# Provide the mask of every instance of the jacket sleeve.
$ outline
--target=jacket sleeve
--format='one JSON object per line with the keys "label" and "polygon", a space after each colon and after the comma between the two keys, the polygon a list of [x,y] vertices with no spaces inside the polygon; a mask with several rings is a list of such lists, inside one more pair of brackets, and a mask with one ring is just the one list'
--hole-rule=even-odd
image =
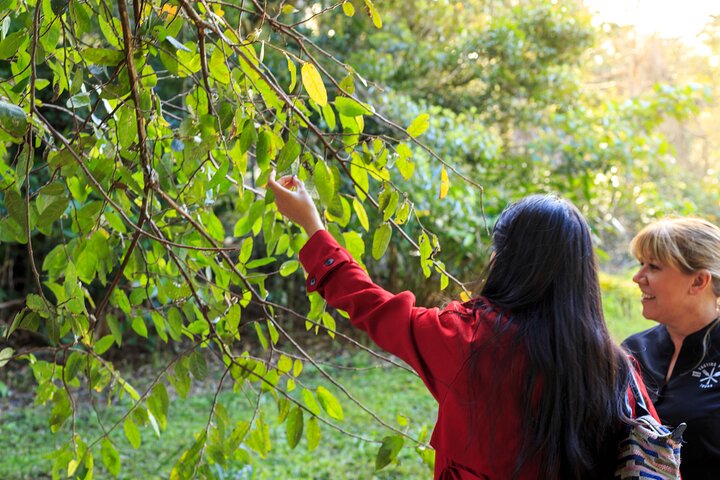
{"label": "jacket sleeve", "polygon": [[468,340],[462,338],[473,335],[470,322],[462,322],[453,311],[416,307],[414,294],[407,292],[393,294],[376,285],[345,249],[340,246],[327,231],[319,231],[312,236],[300,252],[300,260],[308,274],[306,285],[309,292],[318,291],[331,306],[348,312],[352,325],[366,332],[375,343],[384,350],[399,357],[409,364],[421,377],[435,398],[440,400],[453,380],[467,355]]}

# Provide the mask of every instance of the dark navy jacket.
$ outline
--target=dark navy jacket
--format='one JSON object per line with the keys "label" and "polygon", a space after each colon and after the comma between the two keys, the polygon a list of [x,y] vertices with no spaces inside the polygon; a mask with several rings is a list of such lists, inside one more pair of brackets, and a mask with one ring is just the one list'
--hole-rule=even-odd
{"label": "dark navy jacket", "polygon": [[[685,422],[687,426],[683,439],[681,470],[683,480],[720,479],[720,326],[714,323],[686,337],[669,381],[664,381],[674,350],[674,346],[664,325],[660,325],[629,337],[623,344],[628,351],[640,363],[643,379],[649,394],[663,423],[672,426]],[[703,346],[706,336],[708,348],[703,357]]]}

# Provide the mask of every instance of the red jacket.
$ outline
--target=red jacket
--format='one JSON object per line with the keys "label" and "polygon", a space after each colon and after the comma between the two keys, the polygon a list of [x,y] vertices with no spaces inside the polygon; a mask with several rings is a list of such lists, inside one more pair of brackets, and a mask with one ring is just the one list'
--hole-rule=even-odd
{"label": "red jacket", "polygon": [[[521,443],[522,429],[519,402],[513,401],[519,397],[526,360],[511,334],[497,335],[496,313],[491,305],[480,314],[474,313],[470,305],[453,302],[443,309],[415,307],[415,296],[408,291],[393,295],[377,285],[327,231],[319,231],[311,237],[300,253],[300,259],[308,275],[306,283],[308,291],[318,291],[330,305],[349,313],[352,324],[366,332],[379,347],[403,359],[417,372],[439,405],[437,422],[430,443],[436,451],[435,478],[444,480],[509,479],[514,471]],[[529,459],[519,476],[520,480],[539,478],[538,458]],[[468,378],[469,372],[466,366],[473,345],[479,358],[472,382]],[[486,411],[488,399],[496,399],[494,412]],[[467,387],[471,385],[481,385],[474,395]],[[504,366],[500,376],[494,373],[497,365]]]}

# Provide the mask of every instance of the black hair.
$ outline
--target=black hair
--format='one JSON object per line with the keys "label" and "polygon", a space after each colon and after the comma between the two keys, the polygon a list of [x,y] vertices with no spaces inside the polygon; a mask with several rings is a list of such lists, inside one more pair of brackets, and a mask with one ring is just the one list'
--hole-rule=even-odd
{"label": "black hair", "polygon": [[[590,230],[578,209],[568,201],[555,196],[532,195],[508,207],[496,222],[492,239],[494,252],[481,295],[500,310],[528,357],[518,405],[522,413],[523,437],[515,474],[531,459],[538,459],[544,478],[606,478],[614,466],[618,437],[623,424],[629,420],[624,414],[624,400],[631,374],[627,357],[611,338],[603,317],[596,260]],[[476,368],[471,357],[469,366],[471,374]],[[492,401],[514,401],[494,396]]]}

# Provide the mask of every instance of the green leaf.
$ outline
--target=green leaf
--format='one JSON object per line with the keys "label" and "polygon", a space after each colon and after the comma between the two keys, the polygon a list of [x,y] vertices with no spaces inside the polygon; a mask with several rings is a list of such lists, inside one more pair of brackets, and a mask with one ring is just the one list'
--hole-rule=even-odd
{"label": "green leaf", "polygon": [[122,220],[119,216],[112,212],[106,210],[103,215],[109,226],[116,231],[120,233],[126,233],[127,230]]}
{"label": "green leaf", "polygon": [[324,312],[321,318],[321,323],[328,329],[327,332],[331,338],[335,338],[336,324],[335,319],[331,316],[329,312]]}
{"label": "green leaf", "polygon": [[148,398],[147,403],[150,414],[158,420],[162,429],[165,430],[167,423],[167,415],[169,408],[169,397],[165,385],[161,382],[155,385],[151,394]]}
{"label": "green leaf", "polygon": [[336,97],[335,102],[335,107],[340,114],[349,117],[355,117],[361,115],[372,115],[373,113],[370,107],[349,97]]}
{"label": "green leaf", "polygon": [[141,445],[141,435],[138,427],[132,419],[131,417],[127,417],[124,422],[124,432],[126,437],[134,449],[138,449]]}
{"label": "green leaf", "polygon": [[233,304],[228,311],[225,320],[224,326],[226,331],[233,334],[237,334],[239,323],[241,319],[241,307],[237,304]]}
{"label": "green leaf", "polygon": [[321,413],[320,407],[317,402],[314,395],[309,389],[303,388],[301,394],[304,402],[309,411],[313,414],[317,416]]}
{"label": "green leaf", "polygon": [[5,60],[19,53],[19,52],[29,40],[30,36],[25,28],[8,35],[0,42],[0,60]]}
{"label": "green leaf", "polygon": [[47,310],[47,306],[44,300],[39,295],[31,293],[27,295],[26,300],[26,304],[31,311],[38,312],[43,312]]}
{"label": "green leaf", "polygon": [[147,327],[142,317],[138,316],[132,319],[131,325],[132,329],[139,335],[147,339],[148,333]]}
{"label": "green leaf", "polygon": [[186,398],[189,392],[191,383],[188,371],[183,360],[175,364],[174,371],[175,375],[170,377],[169,376],[170,380],[178,394],[182,398]]}
{"label": "green leaf", "polygon": [[395,217],[395,221],[398,225],[402,225],[406,223],[408,219],[411,209],[411,205],[408,200],[404,200],[400,207],[398,209]]}
{"label": "green leaf", "polygon": [[412,177],[415,168],[415,164],[411,160],[412,156],[412,152],[409,147],[405,144],[400,144],[396,146],[396,150],[398,157],[395,164],[398,170],[405,179],[408,180]]}
{"label": "green leaf", "polygon": [[247,263],[246,266],[247,269],[252,269],[261,267],[275,262],[277,260],[273,257],[267,257],[263,258],[257,259]]}
{"label": "green leaf", "polygon": [[304,426],[302,409],[296,405],[291,409],[286,422],[286,437],[289,448],[294,449],[297,445],[302,437],[303,430]]}
{"label": "green leaf", "polygon": [[334,130],[336,126],[336,117],[331,105],[329,103],[322,107],[322,115],[325,120],[330,131]]}
{"label": "green leaf", "polygon": [[101,66],[115,66],[124,60],[125,56],[124,52],[119,50],[99,48],[87,48],[80,53],[81,57],[85,59],[85,61],[91,64]]}
{"label": "green leaf", "polygon": [[388,465],[396,459],[404,443],[404,439],[400,436],[395,435],[391,436],[387,436],[383,438],[381,447],[379,449],[376,457],[375,466],[376,471],[380,470]]}
{"label": "green leaf", "polygon": [[109,473],[115,477],[119,476],[121,469],[121,460],[118,452],[112,443],[108,438],[103,438],[101,445],[101,458]]}
{"label": "green leaf", "polygon": [[17,138],[21,138],[26,132],[28,124],[26,113],[23,109],[17,106],[0,100],[0,129],[12,137]]}
{"label": "green leaf", "polygon": [[9,361],[12,357],[14,353],[14,349],[13,349],[9,347],[2,349],[0,352],[0,368],[5,366]]}
{"label": "green leaf", "polygon": [[327,93],[321,77],[315,66],[311,63],[305,63],[301,68],[301,74],[303,86],[308,93],[311,99],[321,107],[327,105]]}
{"label": "green leaf", "polygon": [[369,189],[369,180],[367,167],[363,163],[358,154],[353,154],[353,160],[350,167],[351,178],[355,184],[355,190],[360,201],[364,201],[367,195],[366,194]]}
{"label": "green leaf", "polygon": [[302,148],[292,136],[283,147],[278,156],[276,170],[281,173],[289,170],[293,163],[299,156]]}
{"label": "green leaf", "polygon": [[272,322],[268,320],[267,323],[268,329],[271,339],[271,341],[273,345],[277,344],[277,343],[279,339],[279,333],[273,322]]}
{"label": "green leaf", "polygon": [[93,347],[94,352],[98,355],[101,355],[107,351],[111,347],[115,340],[114,335],[106,335],[99,340],[95,342],[95,344]]}
{"label": "green leaf", "polygon": [[423,134],[429,127],[429,114],[422,114],[413,120],[413,121],[409,127],[408,126],[407,132],[411,137],[415,138]]}
{"label": "green leaf", "polygon": [[296,260],[288,260],[282,264],[279,270],[281,277],[287,277],[293,273],[297,270],[299,266],[299,262]]}
{"label": "green leaf", "polygon": [[313,175],[316,188],[321,201],[328,208],[332,203],[336,190],[334,177],[328,165],[322,160],[318,160],[315,165]]}
{"label": "green leaf", "polygon": [[27,222],[26,207],[24,199],[14,189],[5,190],[5,208],[7,209],[9,216],[21,229],[22,243],[27,243],[27,232],[26,234]]}
{"label": "green leaf", "polygon": [[122,341],[122,332],[118,321],[114,315],[106,315],[106,320],[108,325],[117,345],[121,347]]}
{"label": "green leaf", "polygon": [[53,433],[58,432],[64,423],[70,416],[72,413],[72,406],[67,394],[64,390],[56,392],[53,399],[54,405],[49,418],[49,424]]}
{"label": "green leaf", "polygon": [[182,336],[182,330],[183,322],[182,315],[179,310],[175,307],[171,307],[168,311],[167,316],[167,320],[168,332],[171,338],[176,341],[180,340]]}
{"label": "green leaf", "polygon": [[189,357],[189,368],[195,378],[199,380],[202,380],[206,378],[208,373],[208,368],[205,357],[203,353],[199,351],[194,351]]}
{"label": "green leaf", "polygon": [[331,392],[324,387],[320,386],[316,389],[317,397],[321,406],[330,417],[337,420],[343,420],[344,416],[342,408],[338,400],[333,396]]}
{"label": "green leaf", "polygon": [[386,222],[393,216],[397,208],[399,201],[399,195],[397,191],[391,190],[381,201],[380,206],[383,216],[383,221]]}
{"label": "green leaf", "polygon": [[77,213],[77,221],[81,232],[88,233],[94,226],[98,216],[103,206],[103,203],[99,201],[92,201],[81,208]]}
{"label": "green leaf", "polygon": [[384,223],[376,229],[373,237],[372,250],[372,255],[374,259],[379,260],[384,254],[389,244],[392,234],[392,230],[389,224]]}
{"label": "green leaf", "polygon": [[278,362],[277,367],[278,371],[282,374],[288,374],[293,367],[293,363],[292,359],[283,354],[282,354]]}
{"label": "green leaf", "polygon": [[240,151],[244,153],[248,151],[252,145],[254,145],[258,138],[253,119],[249,119],[245,122],[239,142]]}
{"label": "green leaf", "polygon": [[163,317],[157,312],[153,311],[151,314],[151,318],[156,331],[159,337],[166,343],[168,342],[168,337],[166,331],[165,322]]}
{"label": "green leaf", "polygon": [[306,433],[306,437],[308,441],[308,450],[312,451],[317,448],[320,442],[321,436],[321,432],[319,427],[319,423],[318,418],[314,416],[309,419],[307,424]]}
{"label": "green leaf", "polygon": [[256,148],[256,160],[261,169],[266,169],[275,152],[275,147],[272,138],[272,133],[264,129],[259,133]]}
{"label": "green leaf", "polygon": [[126,294],[123,290],[119,289],[114,289],[112,296],[115,305],[121,309],[125,314],[129,315],[131,311],[131,307],[130,302]]}
{"label": "green leaf", "polygon": [[230,77],[231,79],[230,71],[226,63],[226,59],[221,47],[217,46],[214,50],[209,60],[208,65],[211,77],[218,81],[218,82],[226,85],[230,83]]}
{"label": "green leaf", "polygon": [[20,310],[15,316],[12,322],[9,327],[4,334],[5,338],[9,338],[12,334],[23,322],[25,315],[25,310]]}
{"label": "green leaf", "polygon": [[40,214],[36,222],[36,224],[39,230],[44,231],[44,233],[49,234],[52,224],[63,215],[69,204],[69,199],[66,197],[54,197],[54,200],[48,205],[44,209]]}

